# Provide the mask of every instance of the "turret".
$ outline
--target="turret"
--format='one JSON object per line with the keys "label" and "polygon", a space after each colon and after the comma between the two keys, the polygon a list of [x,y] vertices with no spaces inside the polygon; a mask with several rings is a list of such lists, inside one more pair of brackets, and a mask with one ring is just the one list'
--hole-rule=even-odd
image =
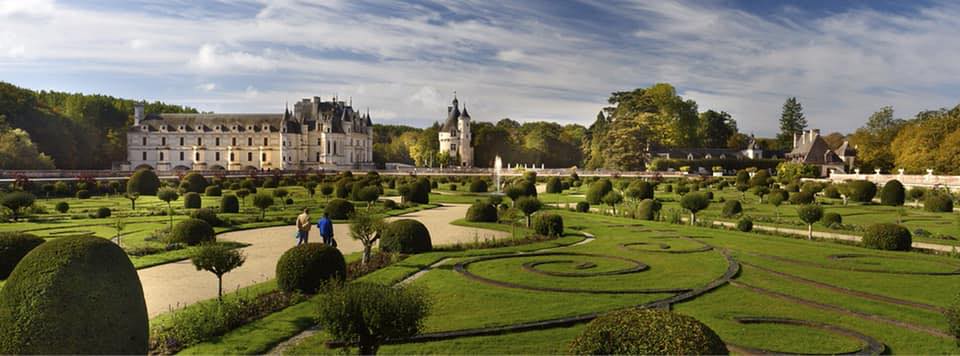
{"label": "turret", "polygon": [[143,121],[145,117],[144,110],[144,106],[143,102],[138,102],[134,104],[134,125],[140,125],[141,121]]}

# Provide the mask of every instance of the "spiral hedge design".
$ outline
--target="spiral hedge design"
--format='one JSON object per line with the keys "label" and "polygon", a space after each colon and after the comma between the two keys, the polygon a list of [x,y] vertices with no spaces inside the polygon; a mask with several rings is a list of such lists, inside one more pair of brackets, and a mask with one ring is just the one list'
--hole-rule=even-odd
{"label": "spiral hedge design", "polygon": [[[855,339],[861,342],[862,347],[854,352],[846,353],[840,353],[840,355],[877,355],[883,353],[886,349],[885,345],[881,342],[871,337],[852,330],[829,324],[812,321],[785,318],[769,317],[745,317],[735,317],[732,319],[741,324],[775,324],[800,326],[823,330],[836,335]],[[727,343],[728,348],[740,354],[750,354],[754,355],[765,354],[796,355],[801,355],[798,353],[794,353],[772,350],[761,349]],[[804,355],[810,355],[810,353],[801,353]]]}

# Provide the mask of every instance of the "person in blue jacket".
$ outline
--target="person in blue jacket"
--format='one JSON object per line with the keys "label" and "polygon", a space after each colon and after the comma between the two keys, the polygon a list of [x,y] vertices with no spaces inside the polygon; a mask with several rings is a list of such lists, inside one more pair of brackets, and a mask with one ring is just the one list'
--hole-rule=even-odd
{"label": "person in blue jacket", "polygon": [[336,247],[336,242],[334,239],[333,223],[325,212],[322,217],[317,221],[317,225],[324,244]]}

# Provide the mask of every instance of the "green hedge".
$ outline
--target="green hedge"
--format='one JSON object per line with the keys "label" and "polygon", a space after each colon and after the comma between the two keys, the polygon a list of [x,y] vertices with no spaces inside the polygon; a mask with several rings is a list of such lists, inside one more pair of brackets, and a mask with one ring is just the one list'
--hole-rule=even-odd
{"label": "green hedge", "polygon": [[16,232],[2,232],[0,235],[0,281],[7,278],[21,259],[32,250],[43,243],[46,240],[31,234]]}
{"label": "green hedge", "polygon": [[536,233],[543,236],[556,237],[562,236],[564,232],[564,225],[562,217],[560,215],[549,213],[538,213],[533,220],[533,228]]}
{"label": "green hedge", "polygon": [[865,247],[869,248],[885,250],[908,251],[911,249],[912,241],[912,237],[910,232],[907,228],[900,225],[887,223],[881,223],[868,226],[864,233],[862,241]]}
{"label": "green hedge", "polygon": [[173,228],[169,236],[170,242],[177,243],[181,243],[192,246],[205,242],[210,242],[215,241],[215,233],[211,225],[206,221],[194,218],[191,218],[177,223]]}
{"label": "green hedge", "polygon": [[200,209],[202,202],[201,196],[197,193],[193,192],[189,192],[183,195],[184,201],[184,208],[189,209]]}
{"label": "green hedge", "polygon": [[432,250],[432,244],[430,234],[428,230],[421,222],[411,219],[402,219],[391,222],[387,225],[382,234],[380,241],[380,249],[385,252],[398,252],[408,254],[427,252]]}
{"label": "green hedge", "polygon": [[924,210],[932,212],[953,212],[953,198],[947,193],[936,191],[928,191],[924,197]]}
{"label": "green hedge", "polygon": [[349,219],[350,216],[355,212],[355,208],[353,204],[347,200],[336,198],[338,199],[333,199],[327,203],[324,211],[330,219],[341,220]]}
{"label": "green hedge", "polygon": [[619,355],[623,354],[636,355],[711,355],[728,354],[725,344],[712,329],[692,317],[663,310],[631,308],[608,313],[597,318],[590,322],[576,339],[570,344],[569,353],[579,355]]}
{"label": "green hedge", "polygon": [[498,222],[498,213],[496,208],[488,202],[477,202],[472,204],[468,210],[465,217],[467,221],[474,222]]}
{"label": "green hedge", "polygon": [[289,249],[278,260],[276,268],[276,277],[278,288],[286,292],[317,293],[324,284],[332,280],[343,281],[346,277],[346,264],[342,253],[334,247],[325,245],[321,243],[307,243]]}
{"label": "green hedge", "polygon": [[233,195],[226,195],[221,198],[220,208],[221,212],[226,213],[239,213],[240,207],[239,200],[237,196]]}

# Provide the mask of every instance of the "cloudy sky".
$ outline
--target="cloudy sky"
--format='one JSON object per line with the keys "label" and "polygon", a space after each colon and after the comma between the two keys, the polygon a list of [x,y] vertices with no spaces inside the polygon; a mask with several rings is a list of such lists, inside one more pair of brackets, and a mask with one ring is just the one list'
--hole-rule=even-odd
{"label": "cloudy sky", "polygon": [[786,96],[798,96],[812,126],[828,130],[852,131],[880,106],[893,105],[898,116],[908,117],[921,110],[960,104],[960,2],[823,0],[781,1],[536,1],[441,0],[408,2],[348,0],[302,1],[239,1],[145,0],[108,1],[0,0],[0,79],[28,88],[86,92],[183,104],[214,112],[280,112],[286,103],[310,96],[353,98],[354,107],[369,108],[376,122],[424,126],[442,118],[455,90],[476,120],[495,121],[504,117],[590,124],[610,93],[669,81],[684,96],[698,101],[700,109],[728,110],[739,122],[741,131],[767,135],[775,134],[780,108]]}

